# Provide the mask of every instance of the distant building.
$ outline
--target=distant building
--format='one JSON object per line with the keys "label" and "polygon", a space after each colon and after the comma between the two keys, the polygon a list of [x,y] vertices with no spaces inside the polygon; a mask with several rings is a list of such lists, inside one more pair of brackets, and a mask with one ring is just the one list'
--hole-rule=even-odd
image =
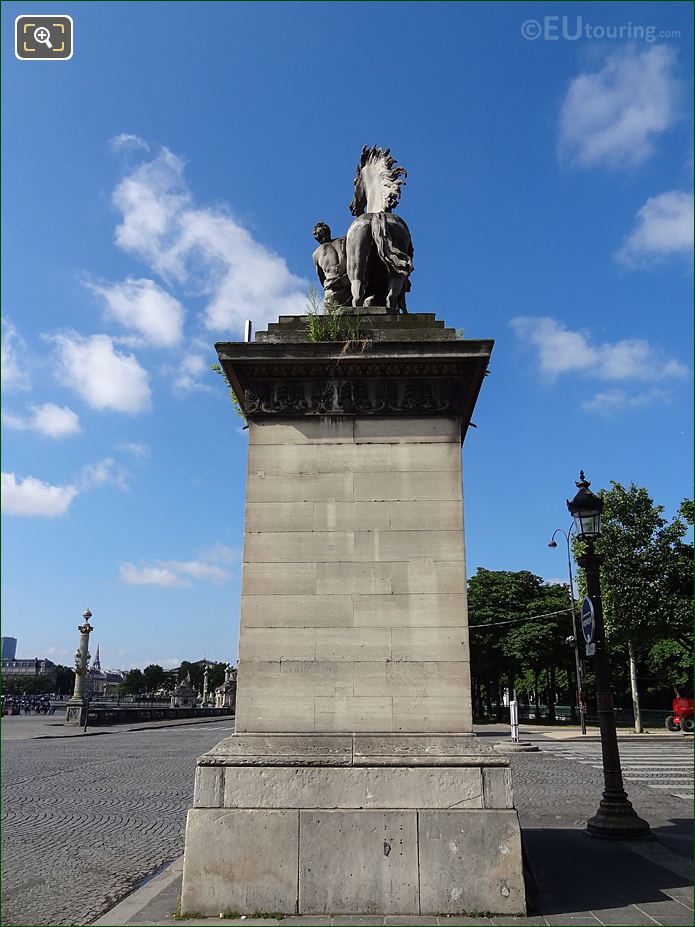
{"label": "distant building", "polygon": [[4,636],[0,638],[1,642],[1,657],[2,661],[9,660],[14,660],[16,656],[17,640],[16,638]]}
{"label": "distant building", "polygon": [[125,672],[118,670],[102,670],[100,660],[100,653],[99,646],[97,646],[96,654],[88,673],[88,680],[90,697],[94,698],[103,697],[109,698],[118,694],[119,690],[125,679]]}
{"label": "distant building", "polygon": [[57,682],[57,668],[53,661],[36,659],[2,659],[1,664],[3,681],[5,686],[13,682],[15,687],[21,688],[22,683],[34,680],[46,680],[50,682],[50,688],[55,689]]}

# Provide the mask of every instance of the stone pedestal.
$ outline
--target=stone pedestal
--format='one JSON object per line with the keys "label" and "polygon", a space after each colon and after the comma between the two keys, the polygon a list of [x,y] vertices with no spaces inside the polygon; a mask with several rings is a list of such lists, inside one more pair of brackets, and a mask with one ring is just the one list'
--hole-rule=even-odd
{"label": "stone pedestal", "polygon": [[198,760],[194,804],[187,823],[182,910],[214,916],[224,911],[317,914],[456,914],[474,910],[513,915],[525,911],[519,825],[513,805],[509,761],[480,743],[472,731],[461,471],[461,446],[493,343],[462,341],[430,315],[393,315],[373,310],[361,316],[365,341],[352,345],[307,343],[305,319],[289,317],[256,336],[256,343],[217,345],[221,363],[249,418],[249,453],[235,734]]}
{"label": "stone pedestal", "polygon": [[66,706],[66,711],[64,720],[64,724],[69,725],[84,726],[86,719],[86,715],[88,708],[88,703],[84,701],[71,699]]}

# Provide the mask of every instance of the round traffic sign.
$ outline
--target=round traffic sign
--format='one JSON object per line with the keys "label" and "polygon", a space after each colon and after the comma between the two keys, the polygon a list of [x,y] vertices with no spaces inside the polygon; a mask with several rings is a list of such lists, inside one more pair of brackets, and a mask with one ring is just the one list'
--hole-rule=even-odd
{"label": "round traffic sign", "polygon": [[595,631],[595,618],[593,605],[589,597],[585,597],[582,602],[581,611],[581,620],[582,630],[586,643],[588,644],[593,643]]}

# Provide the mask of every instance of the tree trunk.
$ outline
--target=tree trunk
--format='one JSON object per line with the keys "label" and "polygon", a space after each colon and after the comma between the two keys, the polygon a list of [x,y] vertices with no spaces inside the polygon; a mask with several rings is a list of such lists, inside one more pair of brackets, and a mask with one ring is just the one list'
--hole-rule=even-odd
{"label": "tree trunk", "polygon": [[535,715],[535,719],[537,723],[540,718],[540,708],[539,699],[538,682],[539,676],[538,669],[534,667],[534,693]]}
{"label": "tree trunk", "polygon": [[554,664],[550,664],[548,671],[548,718],[550,723],[555,723],[556,719],[555,706],[555,668]]}
{"label": "tree trunk", "polygon": [[634,720],[634,727],[635,733],[643,733],[637,678],[637,664],[634,649],[631,641],[628,642],[629,668]]}

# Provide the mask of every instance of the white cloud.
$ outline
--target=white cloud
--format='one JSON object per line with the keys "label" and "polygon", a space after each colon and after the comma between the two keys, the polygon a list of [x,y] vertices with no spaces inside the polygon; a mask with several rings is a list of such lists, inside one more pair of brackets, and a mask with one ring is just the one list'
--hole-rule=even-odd
{"label": "white cloud", "polygon": [[671,256],[684,256],[689,258],[692,254],[694,241],[693,231],[695,219],[692,194],[681,191],[669,191],[648,199],[637,212],[635,227],[616,254],[616,260],[629,266],[649,266],[655,262]]}
{"label": "white cloud", "polygon": [[632,379],[645,381],[684,377],[689,369],[677,360],[664,358],[661,352],[644,339],[623,339],[616,342],[593,343],[588,332],[568,330],[564,325],[549,317],[517,317],[510,322],[519,338],[537,348],[540,372],[552,378],[564,373],[576,372],[602,380],[621,380]]}
{"label": "white cloud", "polygon": [[170,569],[179,574],[183,574],[197,580],[205,581],[209,581],[217,585],[227,582],[230,578],[231,574],[223,568],[216,565],[199,561],[172,561],[164,564],[165,567]]}
{"label": "white cloud", "polygon": [[118,445],[116,449],[129,453],[134,457],[142,459],[150,457],[151,453],[151,450],[149,446],[143,443],[137,442],[125,442]]}
{"label": "white cloud", "polygon": [[52,485],[30,476],[23,479],[17,479],[14,473],[2,472],[2,511],[9,515],[55,517],[66,513],[74,499],[82,492],[102,485],[111,484],[123,490],[127,490],[126,473],[112,458],[106,458],[84,466],[73,483],[61,485]]}
{"label": "white cloud", "polygon": [[8,318],[3,317],[1,325],[1,355],[0,359],[1,385],[3,390],[27,390],[30,386],[30,380],[27,368],[26,351],[26,344],[12,323]]}
{"label": "white cloud", "polygon": [[173,384],[175,389],[183,391],[199,390],[202,389],[210,390],[213,388],[208,384],[201,382],[199,378],[210,370],[210,365],[204,355],[194,352],[182,355],[183,356],[176,366]]}
{"label": "white cloud", "polygon": [[655,138],[676,122],[679,84],[674,75],[676,52],[665,46],[654,46],[642,51],[630,46],[610,55],[601,69],[592,73],[582,73],[571,82],[560,112],[560,128],[559,151],[561,157],[582,168],[600,165],[611,167],[630,167],[644,162],[653,152]]}
{"label": "white cloud", "polygon": [[259,242],[222,206],[200,207],[196,205],[183,176],[184,161],[166,149],[162,150],[156,158],[139,166],[117,186],[112,199],[124,218],[116,230],[116,243],[124,250],[138,258],[167,281],[181,284],[187,292],[208,297],[204,320],[207,328],[214,331],[241,332],[245,318],[252,318],[257,328],[281,314],[302,313],[305,308],[307,282],[290,273],[284,260]]}
{"label": "white cloud", "polygon": [[129,488],[127,482],[127,472],[112,458],[105,458],[87,465],[81,471],[79,482],[80,489],[83,490],[106,484],[112,484],[125,491]]}
{"label": "white cloud", "polygon": [[120,575],[123,582],[133,585],[149,585],[168,586],[166,587],[188,585],[183,580],[172,571],[161,567],[145,566],[138,567],[131,563],[122,563],[120,569]]}
{"label": "white cloud", "polygon": [[180,343],[183,331],[184,310],[180,302],[151,280],[142,278],[129,278],[121,283],[99,284],[87,281],[86,286],[105,301],[107,316],[117,321],[126,327],[138,331],[150,345],[161,347],[173,347]]}
{"label": "white cloud", "polygon": [[114,151],[121,151],[127,149],[136,149],[149,151],[149,146],[142,138],[136,135],[127,133],[120,133],[109,140],[109,147]]}
{"label": "white cloud", "polygon": [[157,560],[149,563],[142,561],[137,566],[130,562],[122,564],[120,568],[121,579],[128,584],[142,585],[183,586],[191,585],[189,580],[208,582],[218,585],[228,582],[231,577],[230,572],[217,564],[222,563],[230,563],[238,559],[238,553],[228,546],[221,544],[215,544],[203,551],[198,560],[180,561],[165,561]]}
{"label": "white cloud", "polygon": [[30,476],[23,479],[17,480],[14,473],[3,472],[1,477],[2,499],[2,511],[9,515],[54,517],[64,514],[79,491],[74,485],[50,485]]}
{"label": "white cloud", "polygon": [[240,559],[240,551],[223,544],[219,543],[210,546],[200,553],[200,560],[216,563],[234,563]]}
{"label": "white cloud", "polygon": [[655,387],[649,390],[641,392],[629,392],[625,389],[617,388],[596,393],[591,399],[582,403],[582,407],[585,411],[594,412],[607,417],[621,411],[652,405],[663,404],[670,400],[670,392],[659,387]]}
{"label": "white cloud", "polygon": [[99,410],[107,409],[132,414],[144,411],[150,407],[150,392],[147,373],[132,354],[119,353],[114,348],[113,340],[106,335],[82,336],[75,331],[49,336],[56,348],[57,362],[57,377],[62,384],[73,390],[93,408]]}
{"label": "white cloud", "polygon": [[81,429],[78,415],[66,406],[61,407],[53,403],[31,406],[32,412],[30,416],[19,416],[2,412],[2,421],[7,427],[23,430],[30,430],[52,438],[59,438],[79,433]]}

